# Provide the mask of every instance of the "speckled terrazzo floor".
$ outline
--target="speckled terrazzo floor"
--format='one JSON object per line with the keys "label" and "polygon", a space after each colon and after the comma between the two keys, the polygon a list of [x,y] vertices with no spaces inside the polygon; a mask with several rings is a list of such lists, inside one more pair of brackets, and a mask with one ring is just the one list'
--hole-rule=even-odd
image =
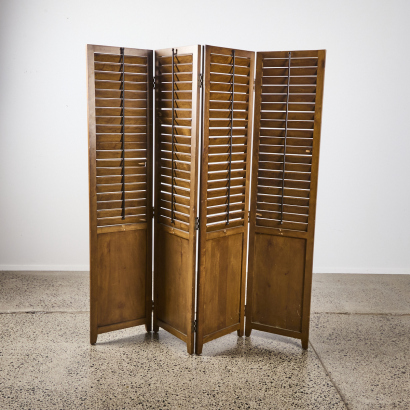
{"label": "speckled terrazzo floor", "polygon": [[250,338],[239,338],[234,333],[205,345],[202,356],[187,356],[184,343],[162,330],[157,335],[145,333],[143,326],[98,336],[98,345],[88,345],[88,273],[0,272],[0,409],[125,409],[142,408],[165,409],[187,408],[228,409],[240,408],[279,409],[339,409],[410,408],[410,275],[314,275],[311,327],[311,343],[308,351],[302,351],[299,341],[255,331]]}

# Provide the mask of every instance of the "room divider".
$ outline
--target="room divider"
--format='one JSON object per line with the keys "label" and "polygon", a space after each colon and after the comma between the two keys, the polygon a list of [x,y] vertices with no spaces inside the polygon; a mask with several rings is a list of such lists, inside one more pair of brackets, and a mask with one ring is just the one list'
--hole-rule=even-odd
{"label": "room divider", "polygon": [[210,46],[192,46],[152,51],[127,48],[87,45],[90,215],[90,287],[91,291],[90,342],[96,343],[98,334],[144,324],[147,331],[163,329],[186,342],[188,353],[201,354],[203,344],[232,332],[248,336],[255,329],[301,339],[303,349],[308,345],[317,184],[325,61],[325,50],[307,51],[263,52],[254,52]]}

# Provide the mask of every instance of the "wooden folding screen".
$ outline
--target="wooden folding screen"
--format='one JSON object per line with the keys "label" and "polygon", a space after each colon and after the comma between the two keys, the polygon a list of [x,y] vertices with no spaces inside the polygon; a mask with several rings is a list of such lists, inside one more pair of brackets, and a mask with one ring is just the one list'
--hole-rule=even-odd
{"label": "wooden folding screen", "polygon": [[[203,344],[236,330],[242,337],[246,321],[245,335],[249,336],[252,328],[302,339],[302,346],[307,349],[308,341],[316,200],[325,57],[325,50],[257,53],[255,73],[255,52],[205,46],[202,54],[199,46],[159,50],[155,51],[155,78],[153,78],[153,51],[88,45],[89,168],[90,195],[91,343],[96,343],[97,334],[143,324],[150,332],[152,309],[154,332],[161,327],[187,343],[187,352],[201,354]],[[201,113],[202,139],[199,221],[197,217],[199,123]],[[153,167],[153,91],[155,87],[155,167]],[[154,289],[152,301],[152,218],[154,218]],[[197,284],[195,279],[197,231],[199,231]],[[155,173],[155,211],[152,205],[152,177]],[[245,295],[247,255],[249,260],[246,310]],[[248,217],[250,224],[248,256]]]}
{"label": "wooden folding screen", "polygon": [[325,50],[315,51],[271,52],[257,53],[255,93],[255,115],[249,250],[249,265],[246,316],[246,336],[250,335],[252,328],[302,339],[302,347],[307,348],[308,342],[316,201],[325,57]]}
{"label": "wooden folding screen", "polygon": [[208,46],[205,46],[204,59],[204,73],[203,140],[200,201],[200,227],[196,353],[200,354],[204,343],[237,330],[239,335],[243,335],[247,244],[250,165],[253,98],[254,52]]}
{"label": "wooden folding screen", "polygon": [[187,349],[190,354],[194,352],[195,278],[197,191],[198,139],[200,46],[160,50],[155,52],[156,137],[155,148],[155,193],[154,294],[154,331],[163,328],[187,343]]}
{"label": "wooden folding screen", "polygon": [[137,325],[145,324],[147,331],[151,330],[151,294],[152,282],[151,256],[152,228],[151,219],[152,197],[152,51],[88,45],[87,50],[89,141],[90,232],[90,272],[91,304],[90,337],[92,344],[96,342],[98,334]]}

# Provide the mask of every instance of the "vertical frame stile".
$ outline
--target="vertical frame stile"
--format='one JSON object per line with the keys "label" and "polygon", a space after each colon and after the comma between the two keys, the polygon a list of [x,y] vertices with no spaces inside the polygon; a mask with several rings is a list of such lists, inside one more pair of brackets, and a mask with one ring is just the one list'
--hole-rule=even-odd
{"label": "vertical frame stile", "polygon": [[147,333],[152,330],[152,290],[153,286],[152,269],[152,239],[153,235],[152,230],[152,221],[151,214],[153,207],[152,199],[153,195],[152,189],[153,185],[153,107],[154,103],[153,96],[153,51],[149,50],[147,53],[148,68],[147,81],[147,160],[147,193],[148,191],[147,200],[147,254],[146,299],[146,309],[147,321],[145,325]]}
{"label": "vertical frame stile", "polygon": [[324,81],[325,72],[326,50],[318,50],[318,65],[315,106],[313,144],[312,151],[314,154],[312,160],[311,194],[309,200],[309,210],[307,240],[303,299],[302,338],[302,348],[308,349],[310,316],[312,279],[315,229],[316,211],[317,193],[319,165],[321,129],[323,103]]}
{"label": "vertical frame stile", "polygon": [[95,106],[95,94],[94,51],[94,45],[87,45],[87,89],[88,111],[88,129],[89,171],[89,219],[90,227],[89,231],[90,251],[90,343],[95,344],[97,340],[98,330],[97,305],[98,289],[97,252],[97,206],[96,183],[96,129]]}

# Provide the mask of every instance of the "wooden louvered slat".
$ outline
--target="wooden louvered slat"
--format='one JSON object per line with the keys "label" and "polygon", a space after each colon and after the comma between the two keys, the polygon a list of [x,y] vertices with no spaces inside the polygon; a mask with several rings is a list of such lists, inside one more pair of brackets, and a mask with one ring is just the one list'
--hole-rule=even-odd
{"label": "wooden louvered slat", "polygon": [[246,261],[246,244],[249,194],[248,190],[251,137],[253,90],[254,53],[217,47],[205,46],[204,86],[204,127],[201,185],[198,311],[198,326],[196,348],[196,354],[201,353],[203,343],[237,330],[239,334],[243,334],[244,312],[244,285]]}
{"label": "wooden louvered slat", "polygon": [[302,339],[302,346],[306,349],[308,344],[310,305],[318,166],[324,72],[325,50],[315,51],[271,52],[257,53],[255,93],[255,116],[249,248],[249,269],[248,274],[246,336],[250,335],[252,328]]}
{"label": "wooden louvered slat", "polygon": [[90,340],[92,344],[96,343],[98,334],[133,326],[145,324],[147,331],[151,330],[152,280],[151,256],[152,228],[150,223],[152,204],[152,87],[152,51],[88,45],[87,52],[88,92],[90,221]]}

